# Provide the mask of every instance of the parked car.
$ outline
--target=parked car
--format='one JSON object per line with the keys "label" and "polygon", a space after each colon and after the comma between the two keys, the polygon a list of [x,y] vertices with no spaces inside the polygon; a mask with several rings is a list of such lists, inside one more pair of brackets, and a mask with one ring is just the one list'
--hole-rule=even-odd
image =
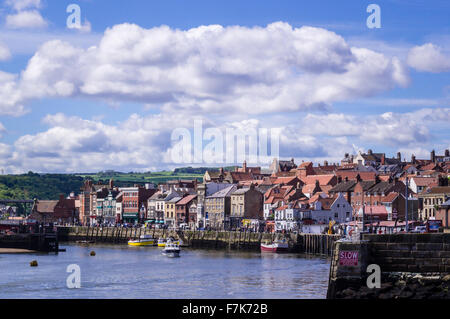
{"label": "parked car", "polygon": [[425,226],[417,226],[410,232],[417,233],[426,233],[427,231],[427,227]]}

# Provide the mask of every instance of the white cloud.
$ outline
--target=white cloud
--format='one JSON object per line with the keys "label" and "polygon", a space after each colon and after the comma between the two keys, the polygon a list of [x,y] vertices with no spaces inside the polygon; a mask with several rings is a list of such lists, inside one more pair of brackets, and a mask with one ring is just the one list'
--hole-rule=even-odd
{"label": "white cloud", "polygon": [[[297,162],[302,160],[338,162],[345,152],[352,153],[355,145],[391,147],[402,152],[406,156],[412,153],[421,156],[437,146],[433,134],[433,128],[445,130],[450,122],[450,108],[442,109],[425,109],[408,113],[386,113],[379,115],[362,116],[339,114],[310,114],[296,122],[287,124],[283,121],[262,120],[253,118],[237,121],[228,121],[226,116],[215,118],[196,116],[187,116],[183,113],[164,113],[146,116],[134,114],[120,122],[113,124],[106,124],[97,119],[88,120],[75,116],[68,116],[61,113],[46,116],[42,121],[49,129],[38,133],[25,135],[17,139],[14,144],[3,149],[0,153],[0,167],[10,172],[25,172],[31,170],[41,172],[68,172],[97,171],[107,169],[142,171],[180,167],[191,163],[172,162],[171,153],[175,145],[171,140],[171,134],[175,128],[186,128],[194,138],[194,119],[203,119],[203,133],[209,128],[217,128],[226,138],[226,129],[230,128],[249,132],[248,130],[263,128],[278,128],[280,132],[280,145],[279,154],[281,158],[296,158]],[[268,146],[268,158],[259,158],[261,166],[266,166],[274,156]],[[225,155],[236,152],[224,139]],[[203,159],[203,165],[213,158],[212,153],[205,152]],[[211,141],[204,138],[203,143],[203,151]],[[241,163],[237,157],[231,164]],[[225,161],[226,155],[220,163],[210,161],[219,165]]]}
{"label": "white cloud", "polygon": [[300,123],[300,133],[318,136],[352,137],[357,138],[366,143],[377,143],[382,145],[398,147],[411,146],[419,144],[423,145],[429,142],[432,136],[430,132],[430,128],[439,128],[441,125],[444,130],[450,123],[450,108],[437,108],[433,109],[422,109],[415,112],[405,113],[397,113],[389,112],[378,115],[357,116],[345,114],[328,114],[324,115],[312,114],[308,114]]}
{"label": "white cloud", "polygon": [[21,11],[15,14],[9,15],[6,18],[6,26],[13,29],[32,28],[43,28],[47,26],[47,22],[45,20],[37,10],[28,10],[26,11]]}
{"label": "white cloud", "polygon": [[11,53],[8,47],[0,43],[0,61],[4,61],[10,59],[11,57]]}
{"label": "white cloud", "polygon": [[236,111],[254,114],[323,108],[335,102],[371,96],[398,86],[408,85],[409,77],[400,61],[363,48],[350,47],[342,37],[324,29],[308,27],[293,28],[287,23],[278,22],[267,26],[250,28],[237,26],[224,27],[216,25],[202,26],[185,31],[172,29],[166,26],[149,29],[130,24],[117,25],[107,30],[99,44],[88,49],[81,49],[61,41],[51,41],[44,44],[29,62],[17,84],[22,103],[41,97],[78,96],[113,99],[117,101],[139,101],[151,106],[162,106],[165,111],[190,110],[217,113]]}
{"label": "white cloud", "polygon": [[25,114],[27,111],[22,103],[22,98],[21,93],[17,85],[17,77],[16,75],[0,71],[0,114],[4,115],[8,115],[19,116]]}
{"label": "white cloud", "polygon": [[446,72],[450,71],[450,52],[443,52],[443,49],[431,43],[428,43],[421,46],[417,46],[411,49],[408,56],[408,64],[419,71],[431,72],[436,73],[442,72]]}
{"label": "white cloud", "polygon": [[40,8],[41,6],[41,1],[39,0],[6,0],[6,5],[11,6],[14,10],[19,11],[30,8]]}
{"label": "white cloud", "polygon": [[46,27],[48,25],[47,21],[43,18],[38,10],[41,8],[41,0],[7,0],[5,3],[6,5],[11,7],[14,13],[10,14],[6,16],[6,27],[12,29],[25,29],[38,28],[38,29]]}
{"label": "white cloud", "polygon": [[30,170],[42,172],[68,172],[97,171],[105,168],[139,170],[146,171],[165,167],[164,158],[164,153],[170,146],[170,136],[172,129],[176,126],[184,126],[188,128],[193,127],[193,120],[182,115],[162,114],[143,117],[133,113],[128,119],[114,125],[110,125],[94,120],[86,120],[76,116],[69,116],[60,113],[52,115],[48,115],[43,119],[43,123],[49,126],[48,130],[35,134],[28,134],[16,139],[12,152],[8,153],[9,158],[8,165],[4,165],[8,171],[19,170],[26,171]]}
{"label": "white cloud", "polygon": [[2,133],[7,131],[6,130],[6,129],[2,123],[0,123],[0,137],[2,137]]}

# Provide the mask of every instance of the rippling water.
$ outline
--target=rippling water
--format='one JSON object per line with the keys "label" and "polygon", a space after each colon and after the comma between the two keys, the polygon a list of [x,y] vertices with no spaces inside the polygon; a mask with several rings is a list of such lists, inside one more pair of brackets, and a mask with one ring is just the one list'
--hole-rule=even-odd
{"label": "rippling water", "polygon": [[[45,254],[0,255],[0,298],[189,298],[246,298],[250,299],[267,298],[325,298],[328,283],[329,259],[302,257],[296,254],[264,254],[252,252],[222,251],[183,249],[180,258],[170,258],[163,256],[158,247],[133,247],[125,245],[92,245],[88,247],[73,245],[65,245],[66,251],[57,255]],[[66,271],[69,264],[78,264],[81,269],[81,289],[70,289],[66,287],[66,280],[69,275]],[[29,261],[38,260],[39,267],[30,267]],[[93,250],[97,253],[93,258],[88,254]]]}

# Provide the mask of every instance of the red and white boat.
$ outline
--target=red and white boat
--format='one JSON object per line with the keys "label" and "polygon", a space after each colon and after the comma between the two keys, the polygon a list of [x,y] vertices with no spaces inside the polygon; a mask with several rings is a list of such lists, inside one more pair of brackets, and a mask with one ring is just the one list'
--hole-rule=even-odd
{"label": "red and white boat", "polygon": [[270,244],[267,244],[261,243],[261,251],[264,252],[270,252],[274,253],[283,252],[289,251],[288,250],[289,247],[287,242],[283,242],[279,241],[278,242],[274,242]]}

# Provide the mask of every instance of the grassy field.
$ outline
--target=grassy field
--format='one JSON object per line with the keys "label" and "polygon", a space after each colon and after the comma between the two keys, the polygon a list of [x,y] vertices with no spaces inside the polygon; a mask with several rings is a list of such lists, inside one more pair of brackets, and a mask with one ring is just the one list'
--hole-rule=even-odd
{"label": "grassy field", "polygon": [[203,179],[203,174],[185,173],[175,173],[171,171],[161,171],[163,172],[147,173],[124,173],[114,172],[106,173],[84,174],[76,174],[85,179],[90,179],[94,181],[107,181],[113,179],[119,186],[124,184],[137,183],[139,184],[152,183],[156,185],[159,183],[165,182],[169,180],[184,179],[198,179],[200,183]]}
{"label": "grassy field", "polygon": [[[142,173],[131,172],[127,173],[110,171],[101,172],[89,174],[74,174],[85,179],[90,179],[94,181],[101,181],[105,182],[111,179],[113,179],[118,186],[128,186],[134,183],[143,184],[148,183],[152,183],[156,185],[170,180],[185,179],[190,180],[197,179],[202,183],[204,174],[207,170],[211,171],[218,170],[218,168],[198,167],[195,168],[191,167],[185,167],[181,168],[178,168],[173,171],[150,172]],[[225,171],[233,171],[236,166],[223,167]]]}

